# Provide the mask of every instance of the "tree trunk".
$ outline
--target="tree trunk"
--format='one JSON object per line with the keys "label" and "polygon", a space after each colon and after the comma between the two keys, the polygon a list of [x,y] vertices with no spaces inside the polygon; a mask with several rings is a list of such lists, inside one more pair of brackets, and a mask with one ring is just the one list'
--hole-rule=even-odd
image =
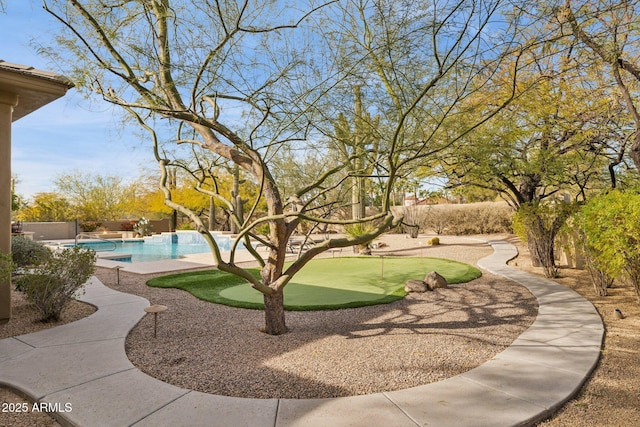
{"label": "tree trunk", "polygon": [[271,335],[280,335],[286,333],[288,330],[285,323],[284,298],[283,289],[271,295],[264,295],[265,315],[265,327],[264,332]]}
{"label": "tree trunk", "polygon": [[634,143],[630,146],[629,155],[632,159],[636,168],[640,173],[640,124],[636,124],[636,135],[634,139]]}
{"label": "tree trunk", "polygon": [[538,255],[538,248],[536,247],[536,243],[534,239],[528,238],[527,241],[527,246],[529,251],[532,264],[533,267],[540,267],[542,266],[542,262],[539,256]]}
{"label": "tree trunk", "polygon": [[592,283],[594,286],[595,291],[598,296],[607,296],[608,292],[608,288],[612,286],[614,279],[604,271],[596,266],[594,262],[587,257],[586,268],[590,275]]}
{"label": "tree trunk", "polygon": [[208,226],[211,231],[215,230],[216,222],[215,215],[216,217],[216,209],[213,197],[210,197],[209,204],[209,211]]}
{"label": "tree trunk", "polygon": [[[236,163],[233,168],[233,187],[231,192],[233,209],[233,214],[241,224],[244,220],[244,203],[246,203],[248,199],[242,199],[240,193],[240,185],[245,181],[240,179],[240,168]],[[239,233],[242,226],[237,224],[235,220],[230,220],[230,228],[231,232],[235,234]]]}
{"label": "tree trunk", "polygon": [[555,264],[555,257],[554,246],[557,230],[548,230],[544,225],[543,221],[539,218],[535,218],[529,226],[527,232],[527,236],[528,246],[533,266],[537,267],[542,266],[546,277],[553,278],[558,276],[558,270]]}

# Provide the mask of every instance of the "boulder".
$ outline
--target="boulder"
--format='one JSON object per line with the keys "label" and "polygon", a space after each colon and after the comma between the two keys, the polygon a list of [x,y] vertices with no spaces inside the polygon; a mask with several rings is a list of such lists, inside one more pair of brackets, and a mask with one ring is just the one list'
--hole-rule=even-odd
{"label": "boulder", "polygon": [[418,280],[408,280],[405,285],[405,288],[404,288],[407,293],[414,292],[419,292],[419,293],[428,291],[430,290],[428,286],[424,281]]}
{"label": "boulder", "polygon": [[430,290],[441,288],[447,288],[448,284],[445,278],[433,270],[432,272],[428,273],[424,281]]}

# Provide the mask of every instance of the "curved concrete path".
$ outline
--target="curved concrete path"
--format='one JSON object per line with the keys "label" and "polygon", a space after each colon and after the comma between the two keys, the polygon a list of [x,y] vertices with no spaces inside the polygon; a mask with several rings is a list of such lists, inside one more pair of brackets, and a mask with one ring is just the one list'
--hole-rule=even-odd
{"label": "curved concrete path", "polygon": [[[128,331],[144,316],[143,308],[149,305],[147,299],[111,290],[92,278],[82,299],[97,306],[100,310],[85,319],[55,328],[0,341],[0,382],[21,391],[35,401],[58,406],[63,410],[54,414],[63,425],[86,426],[270,426],[367,426],[502,426],[529,425],[549,416],[578,391],[598,361],[604,332],[602,321],[592,305],[575,292],[556,283],[505,265],[517,252],[514,246],[503,241],[493,241],[494,254],[477,262],[480,267],[526,286],[539,300],[539,313],[533,325],[507,349],[479,367],[443,381],[404,390],[361,396],[327,399],[243,399],[206,394],[169,385],[146,375],[131,364],[123,349]],[[71,411],[64,412],[65,404],[71,404]]]}

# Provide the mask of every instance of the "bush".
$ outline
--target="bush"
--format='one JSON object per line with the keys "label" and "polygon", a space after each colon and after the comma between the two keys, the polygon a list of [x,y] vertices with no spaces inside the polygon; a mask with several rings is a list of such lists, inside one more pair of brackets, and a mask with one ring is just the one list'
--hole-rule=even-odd
{"label": "bush", "polygon": [[[373,230],[373,226],[369,223],[360,222],[362,223],[356,223],[345,226],[345,233],[350,237],[354,238],[358,238],[367,234],[371,233]],[[371,255],[371,247],[370,249],[371,239],[370,241],[364,242],[358,245],[358,253],[364,255]]]}
{"label": "bush", "polygon": [[50,251],[42,244],[21,236],[13,236],[11,246],[13,260],[18,267],[24,267],[38,264],[50,255]]}
{"label": "bush", "polygon": [[80,226],[84,232],[92,232],[97,230],[98,228],[102,226],[102,223],[93,221],[85,221],[80,224]]}
{"label": "bush", "polygon": [[9,281],[12,272],[15,268],[15,264],[13,263],[11,255],[7,254],[0,253],[0,283],[5,283]]}
{"label": "bush", "polygon": [[75,247],[68,249],[54,252],[30,272],[22,276],[16,284],[16,288],[23,292],[28,300],[33,304],[40,314],[40,321],[59,321],[63,308],[83,286],[93,273],[96,256],[94,252],[88,249]]}
{"label": "bush", "polygon": [[429,239],[427,243],[432,246],[435,246],[440,245],[440,241],[438,237],[434,237],[430,239]]}
{"label": "bush", "polygon": [[598,296],[605,296],[608,294],[608,290],[613,284],[615,279],[605,270],[599,266],[597,261],[590,255],[586,255],[585,258],[587,271],[589,272],[595,291]]}
{"label": "bush", "polygon": [[622,192],[616,190],[604,195],[593,198],[583,206],[576,218],[577,223],[585,237],[585,245],[588,258],[606,276],[624,279],[632,285],[640,303],[640,193],[633,191]]}
{"label": "bush", "polygon": [[196,228],[194,224],[190,222],[183,222],[176,227],[176,230],[195,230]]}
{"label": "bush", "polygon": [[455,218],[452,214],[451,210],[444,208],[446,209],[434,209],[430,211],[428,216],[423,221],[423,226],[427,229],[434,231],[437,235],[443,234],[447,231],[450,222]]}

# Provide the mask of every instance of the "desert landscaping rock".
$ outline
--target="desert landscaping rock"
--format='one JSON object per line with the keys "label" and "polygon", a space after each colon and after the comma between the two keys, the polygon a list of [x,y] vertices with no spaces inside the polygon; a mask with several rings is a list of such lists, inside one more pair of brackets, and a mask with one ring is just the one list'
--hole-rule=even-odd
{"label": "desert landscaping rock", "polygon": [[427,284],[424,281],[420,280],[408,280],[406,283],[404,288],[405,292],[409,293],[414,292],[419,292],[417,293],[425,292],[431,290]]}
{"label": "desert landscaping rock", "polygon": [[443,276],[433,270],[432,272],[428,273],[424,280],[424,281],[430,290],[440,289],[443,288],[447,288],[448,286],[447,280]]}

